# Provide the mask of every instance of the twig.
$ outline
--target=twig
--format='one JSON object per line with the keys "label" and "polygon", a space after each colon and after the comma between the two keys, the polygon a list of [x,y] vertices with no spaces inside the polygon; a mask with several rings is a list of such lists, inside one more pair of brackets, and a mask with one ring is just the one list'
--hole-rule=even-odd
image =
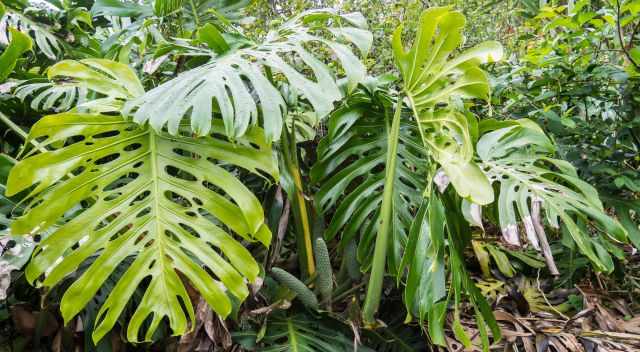
{"label": "twig", "polygon": [[[334,300],[332,301],[337,302],[344,298],[350,294],[356,291],[365,285],[365,282],[362,282],[357,285],[354,286],[348,290],[337,296],[332,299]],[[322,304],[326,303],[323,300]]]}
{"label": "twig", "polygon": [[580,334],[581,337],[607,337],[612,339],[633,340],[640,340],[640,335],[634,334],[615,332],[604,331],[596,330],[591,331],[585,331]]}
{"label": "twig", "polygon": [[545,232],[544,228],[541,223],[540,219],[540,215],[541,201],[534,199],[532,203],[532,216],[531,216],[534,228],[538,238],[542,252],[546,262],[548,268],[553,276],[559,276],[559,271],[554,260],[552,252]]}
{"label": "twig", "polygon": [[548,306],[555,312],[566,320],[570,320],[570,318],[555,308],[549,301],[540,286],[540,279],[539,281],[540,275],[540,271],[538,268],[537,273],[537,279],[536,277],[537,284],[537,288],[540,293]]}
{"label": "twig", "polygon": [[[640,63],[636,63],[633,58],[630,54],[626,47],[623,36],[623,33],[621,25],[621,15],[620,0],[616,0],[616,6],[617,16],[616,21],[618,40],[619,38],[621,48],[625,56],[632,65],[636,68],[640,70]],[[630,39],[633,40],[633,38]]]}
{"label": "twig", "polygon": [[11,122],[10,118],[1,112],[0,113],[0,120],[1,120],[10,128],[20,136],[23,140],[27,140],[28,136],[28,134],[12,121]]}
{"label": "twig", "polygon": [[0,113],[0,120],[3,122],[10,128],[20,136],[23,140],[28,141],[35,147],[42,152],[46,152],[47,151],[44,147],[34,140],[29,140],[28,138],[28,134],[20,127],[16,124],[7,116],[1,112]]}

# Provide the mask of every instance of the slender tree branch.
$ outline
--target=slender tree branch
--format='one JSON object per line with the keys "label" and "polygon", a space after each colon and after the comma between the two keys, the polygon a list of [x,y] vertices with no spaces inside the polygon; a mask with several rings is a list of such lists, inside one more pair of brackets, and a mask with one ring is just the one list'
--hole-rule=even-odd
{"label": "slender tree branch", "polygon": [[627,59],[635,68],[640,70],[640,63],[636,63],[628,50],[625,45],[623,32],[621,24],[621,15],[620,0],[616,0],[616,6],[617,16],[616,21],[618,40],[619,38],[621,48]]}
{"label": "slender tree branch", "polygon": [[0,112],[0,120],[5,123],[8,127],[18,134],[23,140],[27,140],[28,134],[21,128],[16,124],[7,116],[4,113]]}
{"label": "slender tree branch", "polygon": [[20,136],[23,140],[28,141],[35,147],[42,152],[48,151],[44,147],[34,140],[28,140],[28,133],[26,132],[20,127],[16,124],[7,116],[4,113],[0,112],[0,121],[4,122],[5,124]]}

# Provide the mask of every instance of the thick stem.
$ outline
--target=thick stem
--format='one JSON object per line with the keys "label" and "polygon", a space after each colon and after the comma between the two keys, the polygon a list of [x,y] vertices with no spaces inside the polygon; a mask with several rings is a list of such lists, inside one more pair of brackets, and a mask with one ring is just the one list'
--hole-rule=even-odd
{"label": "thick stem", "polygon": [[295,139],[295,120],[294,122],[290,136],[287,128],[283,129],[281,141],[283,145],[283,157],[288,171],[292,179],[294,188],[293,194],[289,195],[293,206],[293,214],[296,219],[298,248],[302,251],[299,255],[301,259],[301,265],[306,268],[306,273],[310,276],[315,273],[315,264],[313,252],[312,237],[309,219],[309,215],[303,190],[303,186],[298,163]]}
{"label": "thick stem", "polygon": [[382,289],[386,260],[386,254],[390,229],[391,217],[393,206],[394,185],[396,168],[397,150],[399,135],[402,99],[398,99],[388,140],[386,167],[382,206],[379,219],[380,223],[376,239],[370,279],[369,280],[367,292],[363,309],[363,319],[366,325],[374,325],[375,319],[375,314],[378,310]]}
{"label": "thick stem", "polygon": [[311,236],[311,232],[309,222],[309,217],[304,196],[302,190],[302,182],[298,168],[292,168],[291,170],[295,186],[295,192],[296,202],[299,209],[300,219],[302,227],[308,272],[310,276],[315,273],[315,266]]}

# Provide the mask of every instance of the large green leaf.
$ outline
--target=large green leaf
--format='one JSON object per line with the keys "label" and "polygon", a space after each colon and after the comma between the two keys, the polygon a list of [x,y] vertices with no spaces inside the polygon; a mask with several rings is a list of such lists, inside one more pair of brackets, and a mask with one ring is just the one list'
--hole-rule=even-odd
{"label": "large green leaf", "polygon": [[47,25],[41,22],[36,22],[30,19],[21,13],[8,8],[6,8],[6,12],[4,16],[0,18],[0,43],[7,42],[8,35],[12,28],[18,28],[23,33],[30,36],[38,49],[49,59],[54,60],[63,52],[63,44],[52,32],[51,28]]}
{"label": "large green leaf", "polygon": [[[491,330],[494,340],[500,339],[500,331],[489,305],[467,271],[464,261],[464,251],[470,240],[468,224],[464,219],[458,205],[460,201],[454,197],[450,197],[446,194],[441,196],[433,189],[429,198],[424,200],[417,214],[411,228],[409,240],[405,248],[401,269],[404,274],[406,269],[406,279],[403,299],[408,311],[407,322],[416,317],[420,322],[427,321],[430,339],[436,344],[446,346],[445,320],[449,308],[453,307],[453,330],[457,339],[466,345],[471,341],[460,324],[463,296],[468,299],[475,314],[475,319],[483,341],[483,349],[488,350],[489,345],[487,327]],[[448,284],[447,277],[451,277]]]}
{"label": "large green leaf", "polygon": [[61,311],[66,322],[79,313],[119,263],[128,256],[135,255],[135,260],[112,291],[99,313],[93,337],[97,341],[112,328],[136,287],[146,285],[146,292],[129,323],[127,334],[129,340],[138,342],[142,323],[149,318],[151,323],[143,338],[148,341],[165,316],[175,334],[184,334],[193,320],[193,309],[179,272],[195,287],[218,314],[225,316],[232,310],[228,293],[242,300],[248,295],[245,279],[252,283],[259,273],[259,266],[246,249],[232,235],[269,245],[271,234],[264,222],[263,210],[258,199],[231,173],[231,168],[238,167],[254,173],[271,175],[277,180],[277,169],[261,129],[253,128],[233,143],[220,136],[225,132],[219,119],[213,122],[211,135],[196,139],[182,135],[173,136],[127,121],[119,116],[64,113],[45,117],[35,124],[29,134],[29,140],[40,140],[47,152],[32,154],[12,168],[7,187],[8,196],[29,189],[27,209],[12,224],[12,232],[20,234],[51,226],[65,215],[68,221],[40,244],[26,271],[28,280],[49,287],[57,284],[95,252],[100,256],[67,290],[61,302]]}
{"label": "large green leaf", "polygon": [[383,189],[389,156],[396,159],[392,195],[390,252],[387,257],[390,270],[395,273],[399,269],[402,252],[415,212],[420,205],[426,185],[426,154],[420,140],[416,126],[409,113],[402,116],[398,132],[395,154],[390,154],[389,138],[392,131],[392,100],[384,92],[384,88],[371,84],[372,90],[360,89],[346,101],[344,106],[332,113],[327,121],[328,133],[318,146],[318,160],[311,170],[312,181],[321,185],[315,197],[317,206],[323,214],[331,214],[330,223],[325,233],[326,239],[331,239],[340,233],[340,240],[343,246],[355,239],[359,244],[359,260],[365,267],[369,267],[372,257],[373,247],[380,225],[380,212],[383,201]]}
{"label": "large green leaf", "polygon": [[429,324],[429,335],[436,344],[443,344],[445,340],[443,331],[444,319],[446,312],[446,303],[444,299],[446,295],[445,240],[445,226],[444,209],[439,199],[434,197],[429,200],[424,200],[417,214],[411,228],[409,239],[402,260],[401,270],[407,269],[407,275],[404,293],[404,300],[409,316],[417,316],[421,322],[428,318]]}
{"label": "large green leaf", "polygon": [[350,99],[344,108],[338,110],[329,118],[329,133],[318,148],[320,159],[311,171],[312,179],[323,183],[316,196],[317,204],[325,215],[336,207],[327,234],[329,239],[342,229],[342,246],[349,244],[359,232],[359,260],[366,268],[371,267],[371,278],[363,312],[365,324],[375,325],[373,317],[379,303],[385,267],[394,275],[402,276],[399,270],[402,252],[415,211],[420,204],[426,185],[426,154],[418,136],[417,129],[412,120],[402,117],[402,102],[397,102],[394,107],[390,98],[381,92],[377,92],[375,83],[368,82],[371,90],[361,92]]}
{"label": "large green leaf", "polygon": [[502,57],[502,46],[496,42],[485,42],[452,58],[452,52],[462,44],[462,32],[466,18],[459,12],[453,11],[448,7],[434,7],[426,10],[421,16],[415,40],[410,49],[406,50],[402,41],[403,25],[399,26],[394,33],[392,44],[395,58],[403,77],[404,89],[409,104],[413,110],[423,142],[429,149],[432,157],[440,164],[458,193],[478,204],[487,204],[493,201],[493,192],[487,179],[473,161],[473,127],[476,121],[457,109],[461,99],[470,98],[488,99],[489,93],[489,84],[487,76],[478,66],[482,63],[498,60]]}
{"label": "large green leaf", "polygon": [[78,105],[82,105],[87,100],[87,92],[76,84],[47,82],[42,79],[36,79],[23,82],[14,89],[14,96],[23,101],[29,101],[29,106],[36,111],[49,111],[60,112],[67,111]]}
{"label": "large green leaf", "polygon": [[491,131],[482,136],[477,145],[477,152],[481,160],[480,165],[492,182],[498,182],[500,186],[500,195],[497,203],[500,225],[505,241],[514,245],[521,245],[518,230],[518,222],[523,221],[528,241],[536,248],[539,248],[539,239],[546,236],[543,225],[543,217],[550,226],[559,228],[561,221],[568,230],[581,252],[591,260],[600,271],[613,271],[613,263],[605,245],[600,242],[606,239],[591,236],[588,230],[578,225],[576,218],[581,219],[593,224],[615,242],[627,242],[627,232],[618,222],[607,215],[594,187],[579,178],[573,166],[565,161],[551,158],[554,152],[554,147],[551,141],[537,124],[525,119],[520,120],[500,123],[489,120],[481,124],[481,130]]}
{"label": "large green leaf", "polygon": [[62,61],[50,67],[48,71],[48,78],[52,79],[64,77],[72,80],[92,91],[96,92],[108,97],[123,99],[140,96],[144,93],[144,89],[134,72],[126,65],[109,60],[103,59],[85,59],[80,61],[68,60]]}
{"label": "large green leaf", "polygon": [[29,96],[34,96],[30,104],[33,109],[46,111],[53,110],[59,112],[72,110],[75,111],[99,113],[120,111],[125,100],[133,98],[144,94],[144,90],[135,73],[126,65],[106,59],[85,59],[80,61],[64,60],[50,67],[47,72],[50,82],[37,81],[37,82],[28,81],[16,87],[14,95],[24,101]]}
{"label": "large green leaf", "polygon": [[[169,133],[176,134],[182,118],[190,118],[192,130],[199,135],[206,135],[210,129],[212,115],[216,112],[221,113],[227,135],[241,137],[250,126],[261,123],[264,127],[268,141],[279,138],[282,129],[283,117],[287,109],[284,98],[271,80],[270,69],[277,73],[273,78],[285,78],[292,89],[300,93],[308,101],[319,116],[327,115],[333,108],[333,102],[340,99],[342,95],[335,76],[325,64],[308,50],[308,46],[319,46],[313,52],[321,52],[320,47],[330,50],[342,65],[351,89],[365,77],[365,67],[346,43],[353,43],[366,54],[371,44],[372,36],[366,29],[350,26],[354,23],[361,26],[360,16],[338,15],[328,10],[316,10],[303,13],[286,22],[277,30],[270,32],[263,43],[229,51],[221,55],[211,52],[213,57],[211,62],[186,72],[150,91],[143,96],[125,105],[124,114],[132,116],[137,123],[149,122],[154,129],[159,130],[167,124]],[[313,79],[304,76],[306,71],[313,72]]]}
{"label": "large green leaf", "polygon": [[0,82],[3,82],[12,72],[18,59],[27,51],[31,50],[32,46],[31,38],[25,34],[13,28],[10,28],[11,40],[9,44],[0,55]]}

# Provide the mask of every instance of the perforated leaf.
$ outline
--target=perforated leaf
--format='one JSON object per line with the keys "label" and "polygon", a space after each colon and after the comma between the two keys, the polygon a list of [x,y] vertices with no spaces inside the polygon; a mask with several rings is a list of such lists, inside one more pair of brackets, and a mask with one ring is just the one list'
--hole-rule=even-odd
{"label": "perforated leaf", "polygon": [[[193,321],[193,309],[185,288],[184,280],[194,286],[218,314],[225,316],[231,311],[230,294],[242,300],[248,293],[245,281],[254,281],[260,269],[250,254],[234,236],[268,245],[271,235],[264,222],[263,211],[259,201],[229,170],[238,167],[251,172],[278,177],[271,150],[259,128],[253,128],[234,144],[219,136],[223,131],[222,122],[215,120],[212,127],[213,135],[195,139],[180,135],[174,136],[129,122],[119,116],[66,113],[45,117],[33,126],[28,140],[41,139],[48,152],[31,154],[12,169],[7,186],[8,196],[31,188],[26,211],[12,223],[13,233],[27,233],[36,228],[47,228],[69,211],[75,209],[75,215],[40,244],[26,271],[28,280],[49,287],[56,285],[95,252],[100,256],[66,291],[61,303],[62,315],[67,322],[80,312],[118,264],[129,256],[137,257],[115,287],[100,310],[93,336],[96,342],[112,328],[136,288],[141,285],[146,288],[145,294],[129,322],[127,336],[130,341],[150,340],[159,323],[166,316],[175,335],[188,331],[188,321]],[[147,317],[152,322],[145,334],[139,332]],[[187,312],[180,307],[183,302]]]}
{"label": "perforated leaf", "polygon": [[591,236],[588,230],[578,224],[578,219],[593,224],[614,242],[627,242],[627,233],[619,223],[606,214],[595,188],[580,179],[572,165],[565,161],[552,158],[554,146],[538,125],[525,119],[515,121],[499,123],[490,120],[480,125],[482,130],[485,125],[490,132],[482,136],[477,145],[477,152],[481,160],[481,167],[491,180],[500,184],[500,192],[497,204],[500,224],[505,241],[514,245],[521,245],[517,223],[523,222],[527,240],[538,249],[538,240],[544,234],[543,219],[550,225],[558,228],[562,222],[571,235],[581,252],[593,262],[599,270],[608,271],[613,270],[613,263],[601,238]]}
{"label": "perforated leaf", "polygon": [[0,16],[0,43],[8,43],[10,35],[11,28],[18,28],[23,33],[30,36],[33,40],[37,48],[48,58],[54,60],[62,53],[63,49],[62,43],[58,39],[45,24],[34,22],[20,13],[8,9],[4,16]]}
{"label": "perforated leaf", "polygon": [[[358,47],[369,48],[372,39],[370,33],[364,29],[350,26],[341,27],[352,23],[351,17],[338,15],[327,10],[315,10],[302,13],[288,21],[277,30],[270,32],[263,43],[231,51],[219,56],[213,52],[211,62],[186,72],[150,91],[143,96],[126,104],[124,114],[132,116],[137,123],[148,122],[157,131],[167,125],[170,133],[175,134],[183,117],[190,119],[192,130],[199,135],[205,135],[209,132],[213,113],[221,113],[227,136],[242,136],[249,127],[259,123],[264,127],[268,141],[279,138],[286,109],[285,101],[265,70],[269,69],[276,73],[274,79],[284,79],[308,101],[319,116],[326,116],[333,108],[333,102],[342,97],[335,75],[315,54],[327,50],[332,52],[341,64],[348,81],[347,85],[351,90],[365,75],[365,67],[346,44],[353,41]],[[306,76],[305,71],[313,72],[313,79]],[[344,28],[350,28],[350,35],[345,35]]]}
{"label": "perforated leaf", "polygon": [[87,59],[79,61],[64,60],[48,68],[48,77],[52,82],[37,82],[27,81],[18,86],[14,92],[15,96],[22,100],[33,97],[30,103],[31,107],[36,110],[63,112],[68,110],[99,113],[120,111],[125,100],[142,95],[144,90],[136,75],[127,65],[109,60],[101,59]]}
{"label": "perforated leaf", "polygon": [[465,22],[464,15],[447,7],[435,7],[425,10],[421,16],[415,40],[407,51],[402,40],[403,25],[399,26],[394,33],[393,44],[394,55],[402,76],[408,103],[412,108],[419,126],[423,143],[429,148],[432,156],[443,168],[458,193],[478,204],[489,204],[493,199],[493,192],[486,178],[473,161],[473,133],[474,118],[466,116],[456,108],[461,99],[474,98],[488,99],[489,93],[489,84],[487,76],[478,66],[482,63],[499,60],[502,56],[502,46],[496,42],[485,42],[456,56],[451,55],[462,44],[462,32]]}
{"label": "perforated leaf", "polygon": [[37,111],[50,111],[61,112],[69,110],[77,105],[81,105],[86,99],[86,91],[82,91],[76,84],[58,84],[50,82],[43,82],[41,81],[33,82],[26,81],[15,88],[14,95],[25,102],[28,98],[32,98],[29,104],[31,108]]}

